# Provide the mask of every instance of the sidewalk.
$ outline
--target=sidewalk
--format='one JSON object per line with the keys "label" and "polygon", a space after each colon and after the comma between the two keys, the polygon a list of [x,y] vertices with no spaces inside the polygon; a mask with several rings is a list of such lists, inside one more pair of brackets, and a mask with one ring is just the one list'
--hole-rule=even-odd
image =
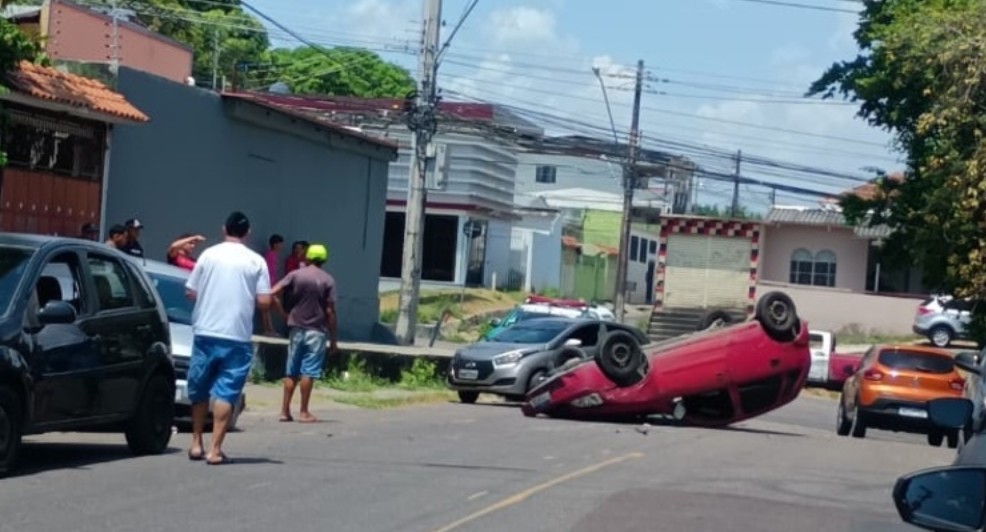
{"label": "sidewalk", "polygon": [[[332,389],[323,384],[317,383],[312,395],[310,408],[315,411],[368,408],[374,409],[440,402],[453,399],[453,393],[447,390],[406,390],[398,388],[383,388],[365,392],[349,392]],[[247,384],[244,391],[247,398],[246,412],[257,414],[279,414],[283,393],[281,381],[268,384]],[[292,405],[296,413],[299,404],[300,390],[296,390]]]}

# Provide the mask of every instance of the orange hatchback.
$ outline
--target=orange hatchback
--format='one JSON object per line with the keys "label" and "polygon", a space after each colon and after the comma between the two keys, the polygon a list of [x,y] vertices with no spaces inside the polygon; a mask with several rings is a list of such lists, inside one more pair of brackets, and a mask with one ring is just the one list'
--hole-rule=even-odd
{"label": "orange hatchback", "polygon": [[958,431],[945,432],[934,427],[928,420],[927,401],[942,397],[963,397],[964,378],[957,371],[952,355],[946,350],[909,345],[879,345],[871,348],[862,358],[858,371],[844,383],[837,414],[837,434],[844,436],[850,435],[864,439],[867,428],[927,434],[929,445],[940,446],[947,437],[948,447],[955,448],[958,443]]}

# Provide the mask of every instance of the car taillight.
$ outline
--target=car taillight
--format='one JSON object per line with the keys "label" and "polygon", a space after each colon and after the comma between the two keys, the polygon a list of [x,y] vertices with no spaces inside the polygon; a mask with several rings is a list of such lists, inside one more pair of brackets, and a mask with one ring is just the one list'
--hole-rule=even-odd
{"label": "car taillight", "polygon": [[884,377],[883,373],[875,369],[869,369],[864,372],[864,379],[872,381],[881,381]]}
{"label": "car taillight", "polygon": [[960,391],[964,389],[964,385],[965,381],[963,378],[954,378],[949,381],[950,387],[954,390]]}
{"label": "car taillight", "polygon": [[917,315],[922,316],[927,315],[932,313],[932,310],[926,307],[919,307],[917,311]]}

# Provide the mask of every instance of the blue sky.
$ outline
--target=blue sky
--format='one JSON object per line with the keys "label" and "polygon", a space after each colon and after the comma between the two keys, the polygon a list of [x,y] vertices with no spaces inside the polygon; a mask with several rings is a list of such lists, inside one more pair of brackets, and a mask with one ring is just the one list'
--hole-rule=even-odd
{"label": "blue sky", "polygon": [[[609,125],[598,82],[589,69],[597,65],[604,74],[618,130],[623,134],[629,128],[632,79],[628,79],[637,60],[642,58],[652,80],[643,98],[642,128],[646,143],[673,151],[674,143],[704,146],[818,168],[856,177],[869,177],[863,167],[899,168],[889,146],[889,136],[854,118],[854,105],[778,103],[795,100],[830,63],[856,54],[851,36],[857,15],[785,7],[738,0],[481,0],[453,43],[439,80],[447,98],[479,98],[576,120],[600,129]],[[325,45],[355,45],[373,48],[386,58],[415,71],[416,60],[407,50],[415,50],[422,0],[253,0],[252,5],[308,38]],[[854,186],[856,181],[773,171],[752,165],[743,175],[831,192]],[[732,161],[704,150],[693,154],[698,163],[716,171],[732,171]],[[445,0],[446,35],[463,10],[468,0]],[[757,207],[768,203],[767,189],[743,186],[743,199]],[[801,3],[850,10],[861,6],[850,0],[796,0]],[[705,201],[722,201],[728,185],[704,182]],[[279,45],[296,45],[275,29],[271,35]],[[797,203],[805,200],[779,194],[777,203]]]}

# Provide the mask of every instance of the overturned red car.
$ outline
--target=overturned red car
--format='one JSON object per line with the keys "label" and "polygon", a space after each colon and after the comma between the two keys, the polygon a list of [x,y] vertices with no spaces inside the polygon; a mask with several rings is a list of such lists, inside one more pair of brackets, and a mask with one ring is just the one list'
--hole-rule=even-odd
{"label": "overturned red car", "polygon": [[748,419],[778,408],[794,400],[804,385],[810,364],[808,325],[797,316],[794,302],[783,292],[770,292],[761,297],[757,304],[754,318],[743,323],[675,338],[661,343],[640,346],[632,336],[623,332],[610,333],[595,358],[563,366],[526,396],[522,411],[527,416],[546,415],[552,417],[590,419],[610,419],[656,415],[669,415],[688,424],[707,426],[722,426]]}

